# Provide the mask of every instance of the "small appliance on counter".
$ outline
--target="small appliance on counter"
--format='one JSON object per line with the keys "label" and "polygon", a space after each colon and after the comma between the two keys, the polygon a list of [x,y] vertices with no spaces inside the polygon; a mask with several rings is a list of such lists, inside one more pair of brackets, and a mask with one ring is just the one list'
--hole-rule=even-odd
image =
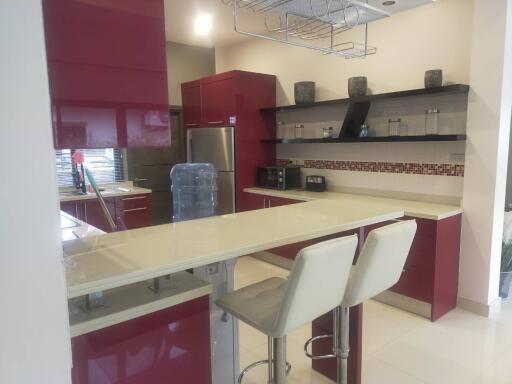
{"label": "small appliance on counter", "polygon": [[282,190],[293,189],[297,189],[301,187],[301,182],[300,167],[296,166],[269,166],[265,167],[258,167],[257,172],[257,184],[259,187]]}
{"label": "small appliance on counter", "polygon": [[311,176],[306,176],[306,189],[307,191],[316,192],[325,192],[326,190],[326,180],[324,176],[323,176],[309,175]]}

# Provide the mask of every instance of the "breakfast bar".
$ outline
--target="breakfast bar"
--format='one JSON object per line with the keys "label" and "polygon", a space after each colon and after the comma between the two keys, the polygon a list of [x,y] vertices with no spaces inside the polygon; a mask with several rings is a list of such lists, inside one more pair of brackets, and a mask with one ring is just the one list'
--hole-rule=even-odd
{"label": "breakfast bar", "polygon": [[[146,343],[146,350],[155,350],[155,340],[166,340],[172,344],[173,337],[162,337],[165,332],[175,332],[180,341],[179,326],[191,310],[198,326],[207,327],[204,313],[208,311],[208,302],[203,299],[210,291],[207,285],[203,286],[198,282],[188,283],[195,294],[191,294],[189,303],[183,299],[174,302],[182,307],[173,307],[173,298],[167,298],[170,307],[163,309],[161,304],[149,305],[141,297],[145,295],[155,302],[150,293],[132,294],[134,308],[127,307],[129,294],[115,294],[116,290],[129,289],[155,278],[173,274],[226,261],[267,249],[352,231],[405,216],[403,210],[370,204],[355,204],[351,202],[319,200],[269,209],[225,215],[109,234],[65,242],[64,247],[67,269],[68,297],[75,311],[78,303],[86,295],[104,292],[106,297],[121,297],[124,304],[120,305],[119,316],[114,313],[117,303],[108,303],[106,308],[101,309],[109,319],[103,323],[101,317],[94,319],[94,311],[82,317],[75,312],[71,317],[75,361],[74,372],[84,370],[83,365],[101,367],[102,374],[108,375],[112,371],[126,379],[134,374],[140,379],[146,378],[157,384],[152,368],[159,364],[141,364],[138,352],[131,350],[134,355],[132,361],[136,366],[130,367],[130,359],[114,360],[109,365],[106,355],[111,356],[112,351],[127,345],[135,345],[142,355]],[[187,340],[187,348],[170,348],[166,356],[178,357],[194,352],[194,348],[204,347],[205,331],[198,328],[195,333],[189,329],[186,336],[202,340]],[[166,382],[186,382],[187,372],[176,372],[172,376],[183,381],[172,381],[168,375]],[[351,354],[351,361],[359,361],[356,367],[360,370],[360,345],[352,349],[359,352]],[[212,364],[212,377],[219,377],[219,371],[229,362],[225,361],[223,365]],[[102,353],[91,352],[91,345],[97,346],[100,339],[103,344]],[[108,338],[100,338],[102,323],[109,328]],[[362,330],[354,325],[352,332],[359,341]],[[352,375],[351,384],[359,384],[360,374]],[[238,360],[238,349],[233,347],[230,358]],[[232,344],[237,338],[237,327],[234,321]],[[182,364],[178,366],[194,374],[193,368]],[[93,324],[89,334],[84,322]],[[158,361],[158,354],[152,354],[151,361]],[[239,372],[232,371],[233,384]],[[136,331],[136,343],[132,340],[131,332]],[[210,314],[215,312],[214,304],[210,303]],[[157,329],[157,339],[152,329],[153,324]],[[166,295],[164,289],[154,295]],[[165,322],[176,325],[163,326]]]}

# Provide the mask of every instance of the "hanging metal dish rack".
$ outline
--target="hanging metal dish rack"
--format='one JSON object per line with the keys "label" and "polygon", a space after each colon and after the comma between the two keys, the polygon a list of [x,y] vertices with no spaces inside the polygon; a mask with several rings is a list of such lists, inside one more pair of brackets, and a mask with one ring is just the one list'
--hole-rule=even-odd
{"label": "hanging metal dish rack", "polygon": [[[224,4],[233,7],[234,30],[238,33],[263,39],[316,50],[326,54],[330,54],[350,58],[361,58],[376,53],[376,48],[368,44],[368,23],[375,20],[390,16],[390,14],[359,0],[221,0]],[[264,16],[264,32],[258,31],[250,31],[242,20],[244,11],[247,17],[255,14]],[[360,26],[362,30],[362,38],[357,42],[353,40],[345,40],[345,32],[355,29]]]}

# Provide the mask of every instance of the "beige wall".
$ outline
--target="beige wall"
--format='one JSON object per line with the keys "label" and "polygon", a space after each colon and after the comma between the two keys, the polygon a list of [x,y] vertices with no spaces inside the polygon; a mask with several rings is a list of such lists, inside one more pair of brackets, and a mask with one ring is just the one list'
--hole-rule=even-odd
{"label": "beige wall", "polygon": [[369,87],[376,93],[422,87],[424,70],[435,68],[443,68],[446,80],[458,83],[468,83],[469,79],[472,23],[472,0],[439,0],[435,3],[399,14],[387,19],[370,24],[369,31],[369,42],[378,48],[378,54],[362,60],[357,59],[347,60],[338,57],[324,56],[318,52],[253,38],[233,46],[216,48],[216,73],[237,69],[276,74],[279,82],[278,91],[278,105],[294,104],[293,83],[303,80],[311,80],[317,82],[317,100],[325,100],[347,96],[347,79],[352,76],[365,75],[369,80]]}
{"label": "beige wall", "polygon": [[467,131],[468,136],[465,163],[465,172],[463,192],[463,205],[464,211],[461,244],[461,260],[459,280],[459,296],[463,307],[476,310],[486,314],[492,313],[501,303],[498,294],[507,171],[507,162],[512,108],[512,0],[494,0],[491,7],[489,0],[474,0],[475,6],[474,29],[472,46],[471,68]]}
{"label": "beige wall", "polygon": [[[41,1],[1,0],[0,5],[0,50],[2,54],[2,68],[0,76],[0,175],[2,180],[16,187],[15,191],[3,187],[0,191],[0,199],[4,202],[0,216],[0,300],[2,333],[0,344],[0,384],[52,383],[64,384],[71,383],[71,356],[66,284],[64,270],[55,164],[55,152],[53,148],[49,89]],[[19,156],[21,147],[28,152],[30,156]]]}
{"label": "beige wall", "polygon": [[[277,104],[282,105],[294,104],[293,86],[296,81],[311,80],[317,83],[317,100],[324,100],[348,97],[347,81],[351,76],[363,75],[368,77],[370,89],[375,93],[403,90],[423,87],[424,70],[436,68],[443,68],[445,81],[469,84],[473,17],[473,0],[439,0],[434,3],[370,24],[369,29],[369,43],[378,48],[378,53],[365,59],[347,60],[339,57],[325,56],[315,51],[252,38],[231,47],[216,47],[216,73],[237,69],[274,74],[278,77]],[[296,159],[320,159],[387,162],[458,163],[465,150],[465,143],[449,143],[445,145],[434,145],[430,143],[403,143],[395,145],[357,145],[337,144],[326,147],[322,145],[277,145],[277,157]],[[396,192],[409,192],[417,195],[428,194],[437,197],[462,197],[463,177],[429,176],[426,184],[424,175],[382,173],[328,172],[327,178],[332,188],[358,188]],[[427,108],[440,107],[445,120],[451,108],[445,105],[457,101],[451,96],[445,104],[439,105],[441,99],[407,101],[407,105],[401,105],[399,101],[373,105],[368,119],[371,129],[382,134],[387,134],[387,117],[394,115],[423,124],[424,120],[423,112]],[[339,107],[335,109],[343,115],[329,120],[327,108],[316,111],[308,110],[306,117],[296,113],[293,117],[280,114],[277,119],[290,123],[298,119],[304,124],[308,137],[316,137],[313,131],[320,126],[333,126],[339,129],[344,113]],[[466,98],[462,107],[454,109],[464,116],[461,126],[446,133],[460,133],[465,131]],[[376,120],[377,108],[386,119]],[[443,120],[442,130],[448,129],[450,125]]]}
{"label": "beige wall", "polygon": [[214,74],[215,72],[215,54],[213,48],[208,48],[198,47],[171,42],[167,42],[167,59],[168,79],[169,101],[169,105],[181,105],[181,83]]}

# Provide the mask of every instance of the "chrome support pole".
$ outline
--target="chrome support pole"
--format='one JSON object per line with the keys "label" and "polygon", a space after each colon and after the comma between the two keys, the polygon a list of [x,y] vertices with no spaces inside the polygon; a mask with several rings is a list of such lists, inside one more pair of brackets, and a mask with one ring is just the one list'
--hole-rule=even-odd
{"label": "chrome support pole", "polygon": [[343,368],[342,370],[341,348],[341,330],[342,326],[341,319],[341,312],[342,310],[340,306],[339,306],[334,309],[333,314],[333,355],[335,356],[336,360],[337,384],[341,383],[342,378],[342,374]]}
{"label": "chrome support pole", "polygon": [[274,338],[269,336],[268,339],[268,384],[270,384],[274,383]]}
{"label": "chrome support pole", "polygon": [[274,338],[273,341],[274,363],[273,366],[273,379],[275,384],[287,384],[287,373],[286,350],[286,336],[279,338]]}
{"label": "chrome support pole", "polygon": [[268,384],[287,384],[287,376],[291,369],[291,364],[286,361],[286,336],[279,338],[275,338],[268,336],[268,359],[255,362],[244,368],[238,377],[237,383],[242,384],[245,375],[251,370],[261,365],[268,364]]}
{"label": "chrome support pole", "polygon": [[347,307],[341,307],[340,310],[340,327],[341,359],[341,366],[338,368],[341,368],[341,377],[338,378],[338,384],[348,384],[348,359],[350,350],[349,341],[349,319],[350,309]]}

